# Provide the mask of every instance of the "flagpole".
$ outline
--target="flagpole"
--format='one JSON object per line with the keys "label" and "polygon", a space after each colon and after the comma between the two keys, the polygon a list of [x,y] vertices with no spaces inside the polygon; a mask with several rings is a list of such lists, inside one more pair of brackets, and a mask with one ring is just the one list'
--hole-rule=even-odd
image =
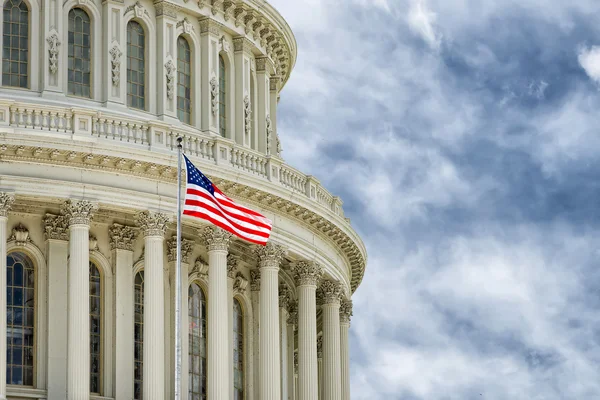
{"label": "flagpole", "polygon": [[176,275],[175,284],[176,288],[175,311],[175,379],[174,381],[175,387],[174,400],[181,400],[181,380],[182,358],[181,333],[181,303],[182,299],[181,282],[181,175],[182,169],[181,165],[182,151],[182,138],[178,136],[177,140],[178,158],[177,181],[177,233],[176,244],[177,248],[176,255]]}

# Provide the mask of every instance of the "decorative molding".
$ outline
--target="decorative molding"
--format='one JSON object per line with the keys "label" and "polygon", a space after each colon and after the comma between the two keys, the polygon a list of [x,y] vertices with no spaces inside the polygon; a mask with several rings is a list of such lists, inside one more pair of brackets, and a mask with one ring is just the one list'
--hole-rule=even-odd
{"label": "decorative molding", "polygon": [[68,216],[63,215],[46,214],[43,219],[44,227],[44,231],[46,240],[50,239],[67,241],[69,238],[69,229]]}
{"label": "decorative molding", "polygon": [[223,7],[224,0],[213,0],[212,6],[211,9],[212,14],[216,16],[218,13],[223,11],[222,5]]}
{"label": "decorative molding", "polygon": [[189,34],[193,31],[195,31],[195,29],[193,26],[185,16],[184,19],[178,22],[176,26],[177,28],[182,27],[184,32],[184,33]]}
{"label": "decorative molding", "polygon": [[250,279],[251,290],[254,291],[259,291],[260,289],[260,279],[261,275],[259,269],[253,269],[249,271],[251,272],[250,273],[251,281]]}
{"label": "decorative molding", "polygon": [[351,317],[353,314],[353,305],[352,300],[342,300],[340,304],[340,323],[345,324],[349,324],[351,319]]}
{"label": "decorative molding", "polygon": [[165,73],[166,78],[167,98],[172,101],[174,94],[174,88],[175,78],[176,66],[170,58],[164,65],[166,70]]}
{"label": "decorative molding", "polygon": [[235,7],[235,3],[232,1],[224,1],[223,8],[224,16],[224,20],[227,21],[234,18]]}
{"label": "decorative molding", "polygon": [[208,276],[208,272],[209,268],[208,263],[200,256],[198,256],[195,261],[193,266],[190,272],[190,276],[191,275],[195,273],[204,278]]}
{"label": "decorative molding", "polygon": [[173,18],[177,18],[177,12],[179,9],[179,7],[171,3],[164,1],[154,2],[156,17],[163,16],[163,15],[169,17]]}
{"label": "decorative molding", "polygon": [[342,291],[342,286],[339,282],[330,280],[324,280],[321,284],[317,290],[317,300],[319,304],[339,304],[341,299]]}
{"label": "decorative molding", "polygon": [[208,226],[203,229],[199,229],[198,233],[204,240],[206,244],[209,251],[228,251],[230,241],[232,234],[220,228],[211,226]]}
{"label": "decorative molding", "polygon": [[32,242],[32,241],[29,235],[29,230],[21,223],[13,227],[11,236],[8,238],[8,242],[14,241],[17,246],[25,246],[28,242]]}
{"label": "decorative molding", "polygon": [[139,232],[139,229],[130,226],[126,226],[114,223],[109,228],[110,247],[112,251],[116,249],[132,251],[134,250],[135,241]]}
{"label": "decorative molding", "polygon": [[212,113],[215,117],[216,116],[218,115],[219,107],[219,85],[218,80],[214,75],[210,81],[210,88],[212,107]]}
{"label": "decorative molding", "polygon": [[146,210],[138,213],[135,218],[136,222],[136,225],[140,227],[145,237],[153,236],[157,236],[164,237],[169,219],[165,214],[161,213],[152,213]]}
{"label": "decorative molding", "polygon": [[303,286],[305,285],[316,286],[323,274],[323,270],[321,266],[315,262],[299,261],[293,268],[293,270],[297,284],[297,286]]}
{"label": "decorative molding", "polygon": [[251,131],[251,127],[252,121],[251,116],[252,112],[250,96],[246,95],[243,100],[244,106],[244,123],[245,123],[244,127],[246,135],[250,135]]}
{"label": "decorative molding", "polygon": [[259,264],[260,268],[279,268],[281,262],[286,252],[285,248],[279,245],[275,244],[271,242],[267,242],[266,246],[259,246],[255,251],[259,259]]}
{"label": "decorative molding", "polygon": [[13,204],[15,200],[14,195],[3,192],[0,192],[0,217],[8,217],[8,212],[12,207]]}
{"label": "decorative molding", "polygon": [[94,213],[98,210],[98,205],[86,200],[77,201],[73,201],[68,198],[61,206],[61,214],[65,215],[68,219],[70,225],[89,225]]}
{"label": "decorative molding", "polygon": [[209,18],[203,18],[198,20],[201,34],[208,33],[221,37],[223,34],[223,25]]}
{"label": "decorative molding", "polygon": [[118,87],[120,80],[120,71],[121,59],[122,53],[117,43],[115,43],[109,52],[111,57],[112,82],[114,86]]}
{"label": "decorative molding", "polygon": [[238,27],[242,26],[244,22],[245,17],[247,14],[247,10],[242,6],[240,6],[235,9],[234,15],[235,17],[235,26]]}
{"label": "decorative molding", "polygon": [[239,258],[231,253],[227,255],[227,274],[229,278],[234,279],[235,279],[239,262]]}
{"label": "decorative molding", "polygon": [[243,51],[250,54],[252,53],[252,49],[254,46],[252,42],[244,36],[240,36],[242,37],[235,37],[233,40],[234,52],[238,52]]}
{"label": "decorative molding", "polygon": [[271,139],[273,131],[271,117],[270,119],[270,114],[267,114],[265,124],[266,122],[266,156],[270,155],[271,149]]}
{"label": "decorative molding", "polygon": [[[182,238],[181,243],[181,263],[189,263],[189,258],[193,251],[195,243],[194,241]],[[169,262],[175,262],[177,253],[177,239],[176,235],[173,235],[172,238],[167,241],[167,256]]]}
{"label": "decorative molding", "polygon": [[[124,15],[128,14],[130,11],[134,11],[135,16],[138,18],[142,18],[144,14],[148,16],[150,16],[148,12],[141,3],[140,1],[136,1],[136,3],[127,7],[124,11]],[[158,17],[158,12],[157,15]]]}
{"label": "decorative molding", "polygon": [[48,50],[49,52],[49,68],[51,73],[54,74],[58,71],[58,62],[59,46],[62,44],[56,31],[53,31],[47,38],[46,40],[49,46]]}

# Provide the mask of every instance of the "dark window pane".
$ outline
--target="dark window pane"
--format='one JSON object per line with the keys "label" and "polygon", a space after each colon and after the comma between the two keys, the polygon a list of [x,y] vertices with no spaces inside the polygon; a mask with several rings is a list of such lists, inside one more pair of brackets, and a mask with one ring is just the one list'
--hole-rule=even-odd
{"label": "dark window pane", "polygon": [[145,98],[143,90],[138,90],[138,87],[143,87],[145,84],[145,77],[143,73],[145,64],[145,33],[142,27],[138,22],[130,21],[127,26],[127,70],[128,106],[140,109],[145,109]]}
{"label": "dark window pane", "polygon": [[89,28],[90,20],[89,15],[82,9],[78,8],[74,8],[69,12],[68,33],[68,93],[72,95],[87,97],[91,97],[91,83],[88,75],[84,74],[89,72],[88,67],[91,61],[91,54],[90,45],[91,41]]}

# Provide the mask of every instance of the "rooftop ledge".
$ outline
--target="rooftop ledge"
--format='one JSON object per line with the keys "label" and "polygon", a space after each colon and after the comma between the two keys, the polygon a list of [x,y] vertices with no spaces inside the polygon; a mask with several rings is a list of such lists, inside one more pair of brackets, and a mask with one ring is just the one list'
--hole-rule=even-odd
{"label": "rooftop ledge", "polygon": [[[51,163],[56,162],[95,169],[116,170],[120,172],[171,182],[176,182],[176,138],[182,136],[184,153],[210,177],[222,190],[231,195],[287,215],[308,225],[335,243],[346,256],[352,269],[351,288],[354,292],[362,280],[367,258],[365,246],[344,216],[342,199],[331,194],[312,176],[307,175],[288,165],[279,157],[266,155],[239,145],[228,139],[190,127],[169,125],[159,120],[130,119],[117,114],[99,110],[52,106],[0,99],[0,134],[19,133],[43,134],[51,139],[63,139],[85,144],[85,146],[65,146],[41,147],[41,137],[31,141],[31,145],[6,145],[0,140],[0,158]],[[95,149],[91,154],[89,145],[94,143],[102,144],[106,149]],[[147,150],[148,155],[140,157],[139,150]],[[135,149],[139,152],[134,156],[130,151]]]}

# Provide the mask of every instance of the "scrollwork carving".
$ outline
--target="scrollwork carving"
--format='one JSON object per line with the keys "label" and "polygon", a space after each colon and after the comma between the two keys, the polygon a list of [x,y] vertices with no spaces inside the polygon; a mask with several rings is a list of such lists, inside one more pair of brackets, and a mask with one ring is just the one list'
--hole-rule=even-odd
{"label": "scrollwork carving", "polygon": [[8,242],[14,241],[18,246],[23,246],[27,243],[32,241],[29,235],[29,230],[21,223],[20,223],[14,227],[13,227],[11,236],[9,237]]}
{"label": "scrollwork carving", "polygon": [[44,226],[44,231],[46,239],[62,240],[66,241],[69,237],[68,231],[69,229],[68,216],[62,215],[46,214],[43,220]]}
{"label": "scrollwork carving", "polygon": [[194,265],[191,270],[190,274],[194,274],[195,273],[203,277],[207,276],[208,274],[209,267],[207,262],[200,256],[198,256],[195,261]]}
{"label": "scrollwork carving", "polygon": [[243,100],[244,106],[244,117],[245,127],[244,125],[246,135],[250,135],[251,131],[251,127],[252,121],[251,116],[252,112],[250,96],[246,95]]}
{"label": "scrollwork carving", "polygon": [[117,44],[114,44],[110,51],[111,60],[112,82],[114,86],[119,86],[120,78],[120,69],[122,52]]}
{"label": "scrollwork carving", "polygon": [[250,275],[251,279],[250,283],[252,292],[253,291],[259,291],[260,289],[260,277],[261,277],[259,269],[252,269],[254,270],[250,270]]}
{"label": "scrollwork carving", "polygon": [[248,284],[248,280],[240,273],[239,272],[236,276],[234,283],[233,290],[234,288],[234,293],[238,293],[242,294],[246,291]]}
{"label": "scrollwork carving", "polygon": [[230,253],[230,254],[227,255],[227,274],[229,278],[234,279],[236,276],[237,269],[239,261],[238,257]]}
{"label": "scrollwork carving", "polygon": [[317,291],[317,298],[320,304],[339,304],[342,292],[342,287],[340,283],[335,281],[329,280],[324,280],[319,287]]}
{"label": "scrollwork carving", "polygon": [[11,209],[13,204],[15,200],[14,196],[10,194],[2,192],[0,192],[0,217],[7,217],[8,215],[8,211]]}
{"label": "scrollwork carving", "polygon": [[134,249],[135,240],[137,237],[139,230],[133,227],[121,225],[116,223],[114,223],[109,229],[110,244],[111,250],[119,249],[124,250],[133,251]]}
{"label": "scrollwork carving", "polygon": [[[195,244],[193,240],[183,239],[182,237],[181,244],[181,262],[187,264],[189,261],[189,257],[193,251],[194,244]],[[175,262],[177,253],[177,239],[176,235],[173,235],[172,238],[167,241],[167,257],[169,262]]]}
{"label": "scrollwork carving", "polygon": [[285,248],[272,242],[268,242],[265,246],[258,247],[255,251],[257,256],[259,257],[259,262],[260,268],[278,268],[286,252]]}
{"label": "scrollwork carving", "polygon": [[170,58],[165,64],[166,87],[167,89],[167,97],[169,100],[173,99],[176,67],[172,60]]}
{"label": "scrollwork carving", "polygon": [[49,54],[49,68],[51,73],[54,74],[58,71],[58,61],[59,47],[61,44],[57,33],[53,32],[50,36],[48,36],[46,40],[49,46],[48,48]]}
{"label": "scrollwork carving", "polygon": [[152,213],[146,210],[141,212],[137,214],[136,219],[136,224],[141,228],[143,233],[145,237],[156,236],[164,237],[167,226],[169,219],[165,214],[161,213]]}
{"label": "scrollwork carving", "polygon": [[351,300],[342,300],[340,306],[340,322],[345,324],[349,324],[350,322],[351,317],[353,314],[353,304]]}
{"label": "scrollwork carving", "polygon": [[61,207],[61,213],[67,217],[69,221],[69,225],[89,225],[94,213],[98,210],[98,205],[86,200],[77,201],[73,201],[69,199],[64,202]]}
{"label": "scrollwork carving", "polygon": [[218,81],[216,77],[212,77],[210,81],[210,88],[212,107],[212,113],[215,117],[218,113],[219,109],[219,85]]}
{"label": "scrollwork carving", "polygon": [[220,228],[211,226],[207,226],[202,230],[199,231],[199,235],[203,238],[207,246],[209,251],[227,251],[229,246],[230,241],[232,234]]}
{"label": "scrollwork carving", "polygon": [[224,0],[213,0],[211,11],[213,15],[217,15],[218,13],[218,12],[222,11],[222,7],[224,2]]}
{"label": "scrollwork carving", "polygon": [[298,286],[316,286],[318,281],[322,278],[323,271],[319,264],[312,262],[301,261],[296,264],[293,269],[296,280]]}

